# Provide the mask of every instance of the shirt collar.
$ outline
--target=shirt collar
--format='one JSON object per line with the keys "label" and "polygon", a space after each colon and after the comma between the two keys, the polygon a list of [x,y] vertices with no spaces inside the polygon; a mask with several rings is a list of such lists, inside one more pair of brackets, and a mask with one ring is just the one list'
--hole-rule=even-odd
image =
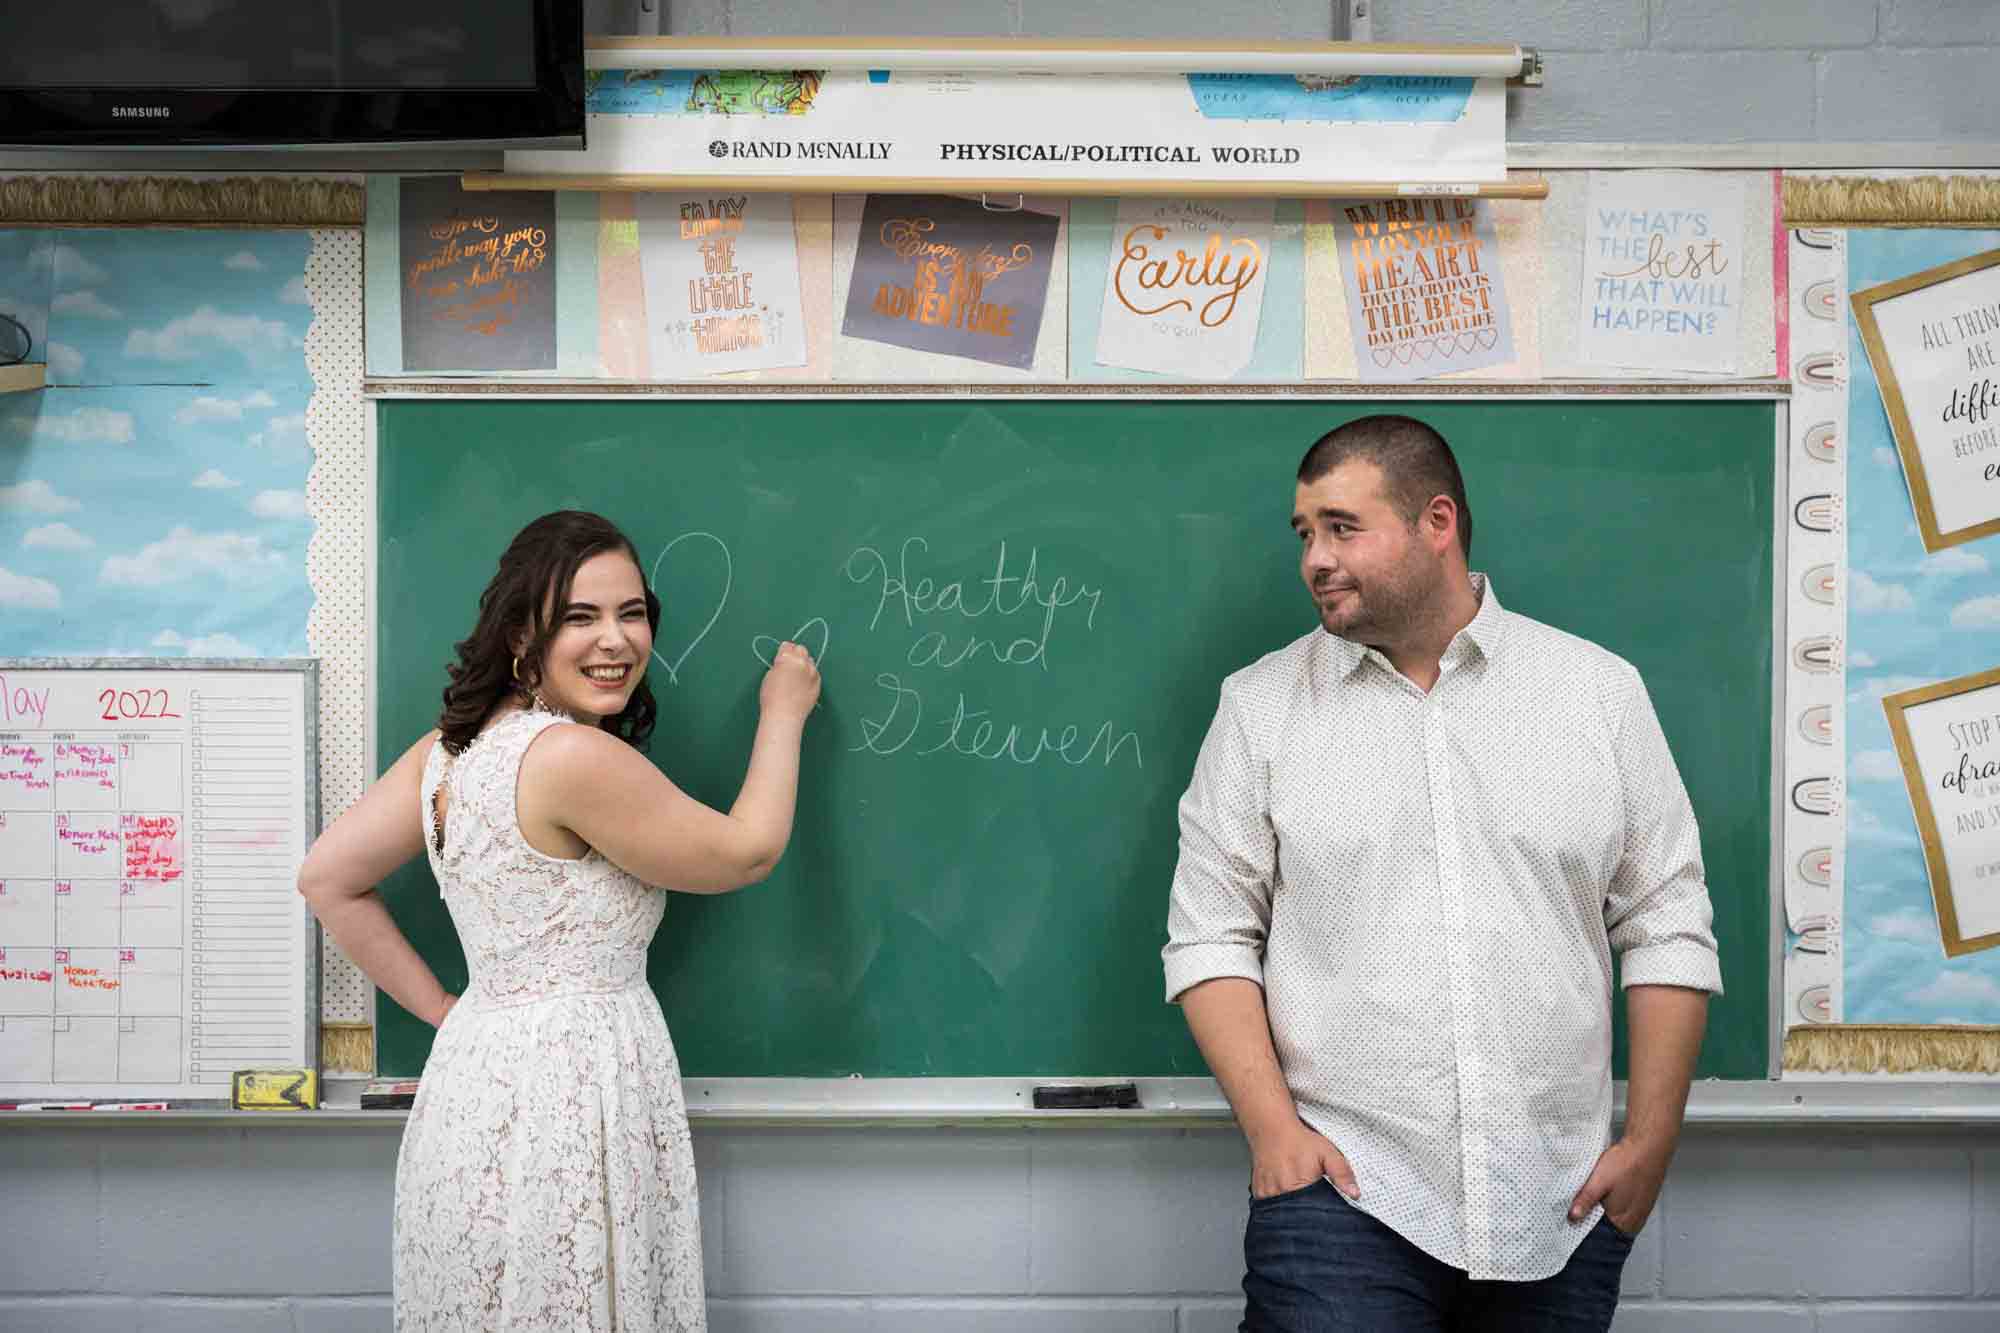
{"label": "shirt collar", "polygon": [[[1484,573],[1470,572],[1472,585],[1480,600],[1479,608],[1470,622],[1455,636],[1444,652],[1442,661],[1449,663],[1460,660],[1465,654],[1475,651],[1489,661],[1501,647],[1506,637],[1506,623],[1510,615],[1501,605],[1491,581]],[[1374,651],[1363,645],[1323,631],[1324,648],[1330,655],[1336,677],[1342,679],[1352,676]]]}

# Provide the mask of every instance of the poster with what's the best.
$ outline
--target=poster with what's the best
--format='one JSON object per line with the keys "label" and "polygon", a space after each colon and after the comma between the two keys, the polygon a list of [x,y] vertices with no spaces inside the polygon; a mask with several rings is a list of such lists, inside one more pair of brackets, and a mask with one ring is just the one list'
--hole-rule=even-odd
{"label": "poster with what's the best", "polygon": [[1746,208],[1743,178],[1732,174],[1694,171],[1591,171],[1582,258],[1577,354],[1582,363],[1623,371],[1673,371],[1732,376],[1742,371],[1739,333],[1745,296]]}
{"label": "poster with what's the best", "polygon": [[1849,297],[1857,330],[1880,389],[1880,402],[1890,425],[1923,546],[1932,552],[2000,533],[2000,250],[1991,250],[1857,291]]}

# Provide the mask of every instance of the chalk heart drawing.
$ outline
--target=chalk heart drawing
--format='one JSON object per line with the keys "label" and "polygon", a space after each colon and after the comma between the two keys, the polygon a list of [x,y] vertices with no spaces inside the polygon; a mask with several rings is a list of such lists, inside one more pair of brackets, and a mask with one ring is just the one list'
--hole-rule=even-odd
{"label": "chalk heart drawing", "polygon": [[[829,644],[830,632],[827,620],[813,616],[797,628],[789,639],[808,649],[816,664],[823,664]],[[767,668],[772,665],[777,651],[782,641],[767,635],[760,635],[753,639],[751,647],[753,653]],[[814,649],[808,640],[816,629],[819,647]]]}
{"label": "chalk heart drawing", "polygon": [[[662,587],[662,568],[683,568],[690,576],[702,569],[713,572],[713,562],[698,559],[696,554],[704,545],[710,545],[721,554],[722,587],[706,620],[676,656],[669,658],[662,650],[663,646],[670,650],[673,644],[666,637],[669,628],[667,612],[669,608],[677,609],[683,604],[680,596],[662,596],[662,626],[651,655],[665,671],[670,683],[678,684],[680,669],[713,628],[723,611],[733,586],[733,559],[726,544],[714,534],[702,531],[691,531],[677,536],[663,548],[652,564],[649,581],[657,593]],[[676,578],[671,587],[676,593],[688,586],[688,578]],[[694,544],[670,564],[669,559],[687,543]],[[690,596],[686,604],[699,607],[700,601]]]}

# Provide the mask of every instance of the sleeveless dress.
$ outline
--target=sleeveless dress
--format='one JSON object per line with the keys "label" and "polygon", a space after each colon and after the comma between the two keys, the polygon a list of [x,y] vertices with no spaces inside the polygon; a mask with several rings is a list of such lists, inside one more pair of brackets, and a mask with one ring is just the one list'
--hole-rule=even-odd
{"label": "sleeveless dress", "polygon": [[[549,856],[529,846],[518,826],[515,798],[519,767],[532,740],[563,717],[532,709],[496,721],[455,758],[435,744],[422,777],[429,860],[468,959],[471,980],[437,1035],[401,1145],[396,1179],[393,1254],[395,1325],[403,1333],[551,1330],[632,1333],[691,1333],[706,1329],[695,1167],[675,1051],[645,972],[647,947],[664,913],[665,898],[592,851],[574,861]],[[442,782],[449,800],[440,852],[433,825],[433,797]]]}

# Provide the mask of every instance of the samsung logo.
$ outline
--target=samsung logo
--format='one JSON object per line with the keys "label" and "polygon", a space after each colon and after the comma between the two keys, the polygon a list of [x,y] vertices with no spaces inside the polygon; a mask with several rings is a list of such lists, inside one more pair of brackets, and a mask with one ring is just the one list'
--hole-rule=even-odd
{"label": "samsung logo", "polygon": [[171,108],[167,106],[113,106],[112,111],[112,118],[166,118],[172,116]]}

